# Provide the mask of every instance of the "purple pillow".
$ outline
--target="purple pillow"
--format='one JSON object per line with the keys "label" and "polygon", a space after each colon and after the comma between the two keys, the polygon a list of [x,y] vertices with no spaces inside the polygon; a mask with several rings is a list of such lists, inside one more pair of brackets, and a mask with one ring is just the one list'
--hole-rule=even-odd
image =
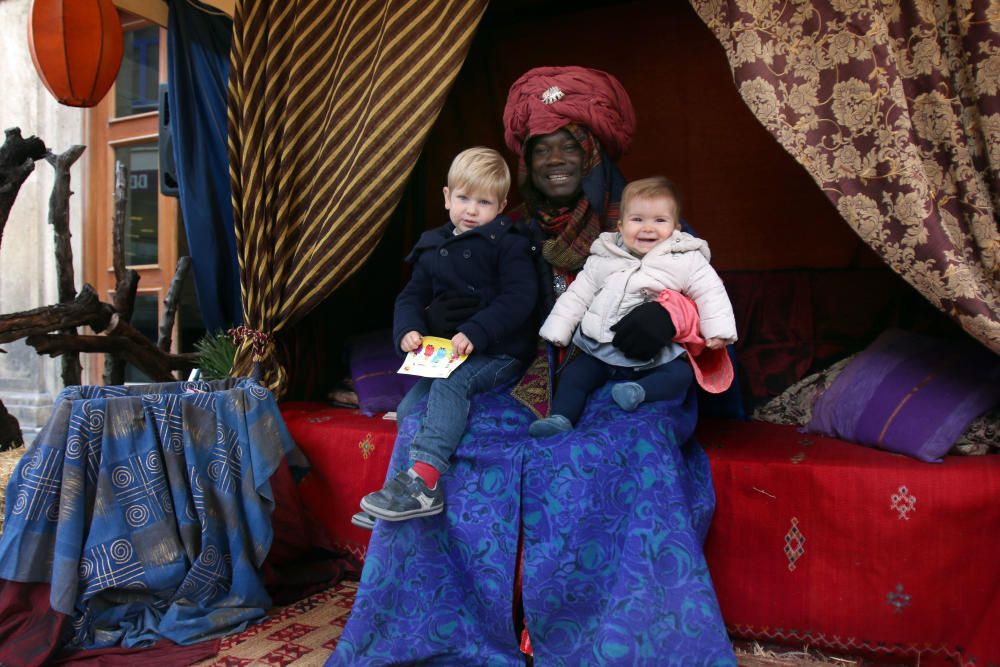
{"label": "purple pillow", "polygon": [[898,330],[888,330],[851,361],[827,390],[816,401],[806,430],[904,454],[929,462],[939,462],[975,418],[1000,403],[1000,358],[970,339],[946,340]]}
{"label": "purple pillow", "polygon": [[398,374],[397,370],[402,365],[402,357],[395,353],[392,337],[390,330],[382,330],[354,338],[348,345],[350,370],[354,389],[358,397],[359,409],[362,414],[370,416],[380,413],[396,410],[398,404],[408,391],[420,378],[416,376]]}

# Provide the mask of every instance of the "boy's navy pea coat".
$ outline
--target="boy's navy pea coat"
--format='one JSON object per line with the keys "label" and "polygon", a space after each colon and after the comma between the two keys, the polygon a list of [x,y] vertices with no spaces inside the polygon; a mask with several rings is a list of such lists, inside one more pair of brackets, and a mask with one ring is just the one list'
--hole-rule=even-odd
{"label": "boy's navy pea coat", "polygon": [[493,355],[506,354],[526,361],[534,354],[537,337],[537,323],[534,314],[538,282],[528,236],[503,215],[491,222],[458,235],[454,234],[454,226],[450,223],[423,233],[407,259],[413,266],[412,277],[395,301],[393,333],[397,350],[402,337],[411,330],[426,335],[442,335],[429,330],[424,310],[437,296],[474,296],[479,298],[479,311],[456,328],[473,342],[475,352]]}

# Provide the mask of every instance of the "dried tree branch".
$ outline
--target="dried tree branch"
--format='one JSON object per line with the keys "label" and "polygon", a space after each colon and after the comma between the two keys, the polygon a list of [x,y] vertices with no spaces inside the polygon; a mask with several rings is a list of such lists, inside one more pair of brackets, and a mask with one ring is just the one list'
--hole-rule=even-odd
{"label": "dried tree branch", "polygon": [[5,131],[5,140],[0,149],[0,242],[2,242],[3,232],[10,213],[21,186],[34,169],[34,161],[45,158],[47,151],[43,141],[34,136],[23,139],[19,128],[10,128]]}
{"label": "dried tree branch", "polygon": [[[115,161],[115,181],[113,201],[112,240],[112,261],[116,285],[112,300],[113,305],[120,318],[130,323],[133,314],[139,278],[139,274],[134,270],[128,269],[125,260],[124,240],[127,217],[128,193],[127,187],[128,170],[121,161]],[[125,382],[126,360],[122,357],[111,353],[104,361],[104,384],[109,385],[119,385]]]}
{"label": "dried tree branch", "polygon": [[[46,156],[47,161],[55,170],[55,177],[49,204],[49,221],[53,228],[55,240],[55,253],[57,276],[58,300],[61,304],[72,301],[76,296],[69,214],[70,198],[73,193],[70,188],[70,170],[73,165],[85,151],[85,146],[75,145],[66,151],[58,155],[49,152]],[[82,374],[82,366],[80,362],[79,354],[66,354],[61,357],[63,386],[80,385]],[[66,334],[76,334],[75,328],[68,328],[61,331]]]}
{"label": "dried tree branch", "polygon": [[23,444],[23,436],[18,422],[16,418],[8,412],[1,400],[0,402],[0,451],[4,451],[15,448]]}
{"label": "dried tree branch", "polygon": [[171,346],[173,329],[176,317],[176,313],[180,303],[181,293],[185,280],[191,265],[191,259],[189,255],[179,258],[175,272],[168,289],[164,302],[164,313],[159,327],[157,347],[165,352],[169,352]]}
{"label": "dried tree branch", "polygon": [[51,305],[11,314],[0,315],[0,344],[15,341],[30,335],[46,333],[84,325],[90,326],[94,331],[101,331],[107,328],[115,311],[110,305],[99,301],[97,294],[92,286],[86,283],[73,301],[63,304]]}
{"label": "dried tree branch", "polygon": [[139,337],[120,335],[88,335],[40,334],[29,336],[25,342],[39,353],[57,356],[73,353],[100,353],[117,356],[136,367],[155,381],[174,381],[173,370],[188,370],[197,366],[197,354],[164,354],[140,333],[135,332]]}

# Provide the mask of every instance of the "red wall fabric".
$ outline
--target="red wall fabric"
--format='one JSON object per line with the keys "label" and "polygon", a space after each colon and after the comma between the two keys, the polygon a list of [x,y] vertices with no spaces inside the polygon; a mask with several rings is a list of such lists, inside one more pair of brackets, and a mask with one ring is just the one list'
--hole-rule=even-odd
{"label": "red wall fabric", "polygon": [[[486,14],[466,62],[424,148],[425,171],[417,175],[434,194],[443,186],[449,162],[458,151],[475,144],[503,148],[501,115],[508,88],[528,68],[549,65],[581,65],[605,70],[619,78],[631,97],[637,114],[637,130],[630,152],[619,163],[628,180],[661,173],[676,181],[684,194],[686,217],[711,245],[716,267],[722,269],[837,267],[878,262],[843,221],[812,180],[755,119],[739,97],[721,45],[686,3],[643,0],[589,8],[505,11],[500,2]],[[431,196],[426,211],[428,225],[436,224],[444,218],[439,196]],[[503,149],[513,170],[515,157]]]}

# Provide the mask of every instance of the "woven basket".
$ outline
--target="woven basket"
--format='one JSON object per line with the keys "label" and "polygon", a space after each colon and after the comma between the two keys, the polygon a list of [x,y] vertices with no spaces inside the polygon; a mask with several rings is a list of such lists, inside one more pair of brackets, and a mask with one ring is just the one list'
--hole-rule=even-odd
{"label": "woven basket", "polygon": [[14,471],[17,464],[25,452],[27,447],[23,446],[5,451],[0,452],[0,533],[2,533],[5,510],[5,499],[7,484]]}

